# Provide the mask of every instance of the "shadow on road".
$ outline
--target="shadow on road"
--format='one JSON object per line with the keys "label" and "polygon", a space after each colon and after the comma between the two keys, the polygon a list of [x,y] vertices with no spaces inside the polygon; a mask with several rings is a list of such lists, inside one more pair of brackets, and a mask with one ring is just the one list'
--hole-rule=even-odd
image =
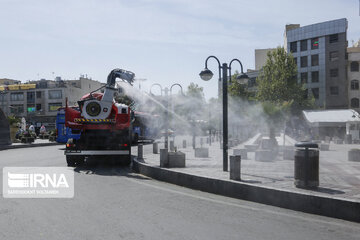
{"label": "shadow on road", "polygon": [[82,166],[78,166],[74,168],[74,172],[84,174],[92,174],[104,176],[119,176],[133,178],[141,180],[150,180],[150,178],[137,174],[132,172],[131,167],[132,166],[127,166],[120,163],[122,162],[106,161],[99,161],[92,160],[88,161],[84,161],[86,162]]}

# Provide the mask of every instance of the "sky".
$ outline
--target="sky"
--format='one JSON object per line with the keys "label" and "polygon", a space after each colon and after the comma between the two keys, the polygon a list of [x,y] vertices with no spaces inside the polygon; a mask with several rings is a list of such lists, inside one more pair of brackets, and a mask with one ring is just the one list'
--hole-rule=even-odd
{"label": "sky", "polygon": [[[134,72],[137,79],[147,79],[140,82],[142,91],[149,92],[151,84],[158,83],[164,88],[176,83],[182,84],[184,91],[191,82],[203,86],[206,99],[217,96],[217,76],[206,83],[200,79],[199,74],[204,67],[205,59],[210,55],[216,55],[222,63],[228,63],[234,58],[238,58],[246,69],[254,69],[255,63],[254,50],[282,46],[285,24],[297,23],[303,26],[320,22],[342,18],[348,18],[348,38],[349,44],[360,39],[360,0],[354,0],[273,0],[269,1],[259,0],[86,0],[0,0],[0,78],[8,78],[24,81],[43,78],[52,79],[59,75],[64,79],[77,79],[83,74],[101,82],[106,82],[106,77],[113,68],[121,68]],[[213,59],[209,63],[209,68],[218,76],[217,63]],[[241,69],[235,61],[232,66],[233,71]],[[151,92],[159,94],[159,90],[154,87]],[[139,87],[139,80],[135,87]]]}

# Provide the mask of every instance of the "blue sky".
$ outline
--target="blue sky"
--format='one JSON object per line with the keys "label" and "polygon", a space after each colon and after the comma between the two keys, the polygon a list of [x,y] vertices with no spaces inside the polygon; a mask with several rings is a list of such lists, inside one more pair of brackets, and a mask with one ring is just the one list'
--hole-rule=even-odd
{"label": "blue sky", "polygon": [[[184,88],[192,81],[204,87],[206,98],[217,95],[217,82],[215,78],[208,82],[203,82],[198,75],[203,68],[206,57],[215,54],[223,63],[235,58],[241,59],[245,69],[254,68],[254,49],[275,47],[283,44],[284,24],[298,23],[302,26],[340,18],[348,18],[348,40],[358,40],[360,36],[359,0],[333,0],[303,1],[227,0],[220,1],[207,0],[44,0],[0,0],[0,78],[10,78],[24,81],[42,78],[53,79],[54,76],[60,76],[64,79],[78,78],[82,73],[104,83],[110,70],[118,67],[133,71],[137,78],[147,79],[142,85],[142,89],[148,91],[151,84],[159,83],[165,87],[179,82]],[[209,66],[217,77],[217,67],[215,62],[210,62]],[[234,63],[234,70],[239,67]],[[159,91],[155,87],[153,92]]]}

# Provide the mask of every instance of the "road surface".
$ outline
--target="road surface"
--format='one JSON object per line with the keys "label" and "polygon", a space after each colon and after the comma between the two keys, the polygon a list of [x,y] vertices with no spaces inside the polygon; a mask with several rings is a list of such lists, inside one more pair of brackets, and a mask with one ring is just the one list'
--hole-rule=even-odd
{"label": "road surface", "polygon": [[[1,196],[0,201],[0,239],[62,239],[154,239],[158,240],[183,239],[251,239],[255,240],[264,239],[288,240],[293,239],[324,239],[328,240],[333,239],[359,239],[360,233],[360,224],[298,212],[229,198],[192,190],[153,180],[131,172],[129,168],[111,165],[90,165],[75,169],[75,197],[71,199],[6,199]],[[0,167],[29,166],[65,166],[65,158],[60,146],[19,149],[0,151]]]}

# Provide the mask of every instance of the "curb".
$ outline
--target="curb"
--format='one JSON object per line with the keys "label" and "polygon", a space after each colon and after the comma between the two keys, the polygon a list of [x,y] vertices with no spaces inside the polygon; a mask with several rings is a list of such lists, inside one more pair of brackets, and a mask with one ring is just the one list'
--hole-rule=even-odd
{"label": "curb", "polygon": [[51,142],[47,143],[30,144],[16,145],[12,145],[0,146],[0,151],[4,150],[15,149],[25,148],[38,147],[52,146],[57,145],[63,145],[63,143]]}
{"label": "curb", "polygon": [[360,222],[360,202],[342,199],[324,197],[292,192],[273,188],[259,186],[241,182],[222,180],[182,173],[158,167],[151,166],[134,158],[132,167],[134,171],[157,180],[197,190],[225,196],[254,202],[302,212],[336,218],[356,222]]}

